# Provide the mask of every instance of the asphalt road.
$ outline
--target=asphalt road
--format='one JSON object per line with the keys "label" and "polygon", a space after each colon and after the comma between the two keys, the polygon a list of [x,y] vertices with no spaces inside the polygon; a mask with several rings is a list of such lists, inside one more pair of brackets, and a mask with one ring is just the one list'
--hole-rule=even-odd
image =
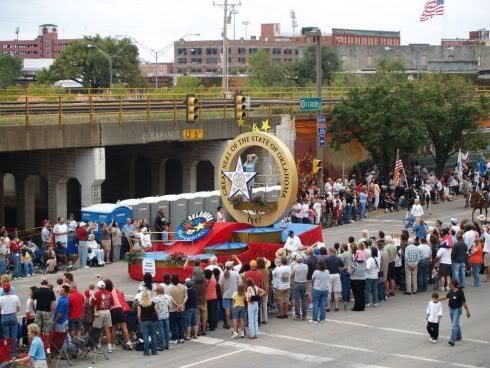
{"label": "asphalt road", "polygon": [[[107,362],[100,354],[95,366],[102,367],[133,367],[143,363],[147,367],[165,366],[174,368],[207,367],[222,368],[231,366],[235,368],[261,366],[287,368],[320,367],[324,366],[357,368],[408,367],[461,367],[465,368],[490,367],[490,338],[488,333],[490,317],[490,283],[482,283],[482,287],[478,289],[468,286],[465,292],[471,312],[471,319],[462,318],[463,340],[451,348],[447,343],[450,332],[450,322],[447,303],[444,303],[444,315],[440,328],[440,338],[438,344],[431,344],[425,329],[425,310],[430,299],[430,291],[410,296],[398,295],[381,304],[379,308],[369,308],[364,312],[339,311],[327,314],[327,323],[323,324],[273,319],[268,324],[261,326],[260,335],[257,340],[241,339],[232,340],[228,330],[219,329],[191,342],[171,347],[170,351],[163,352],[157,357],[143,357],[141,352],[127,352],[118,347]],[[378,213],[364,221],[325,230],[324,236],[327,244],[346,241],[350,234],[358,238],[362,229],[367,229],[375,233],[381,229],[387,234],[398,233],[401,229],[402,212],[390,214]],[[96,280],[97,273],[102,277],[110,277],[123,290],[130,295],[134,294],[138,283],[128,278],[126,264],[119,262],[99,269],[79,270],[75,271],[76,282],[83,287]],[[463,210],[463,201],[439,204],[433,207],[433,215],[428,217],[429,224],[438,218],[447,223],[451,217],[461,218],[470,216],[469,210]],[[13,282],[24,302],[28,286],[38,283],[40,276]],[[85,359],[73,362],[80,367],[92,367],[91,361]],[[54,282],[57,275],[50,275],[49,280]]]}

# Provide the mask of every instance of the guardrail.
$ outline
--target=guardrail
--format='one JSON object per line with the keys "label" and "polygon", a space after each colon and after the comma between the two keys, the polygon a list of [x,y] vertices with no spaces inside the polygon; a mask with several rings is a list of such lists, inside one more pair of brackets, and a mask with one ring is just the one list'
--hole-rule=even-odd
{"label": "guardrail", "polygon": [[[223,100],[221,89],[214,88],[187,90],[182,89],[148,88],[144,89],[128,88],[99,89],[81,88],[53,88],[39,89],[14,89],[0,90],[0,125],[23,125],[27,127],[33,124],[58,124],[60,128],[69,123],[87,123],[93,127],[96,123],[117,122],[121,126],[130,121],[140,121],[148,124],[159,121],[171,121],[176,122],[186,120],[184,99],[190,92],[199,99],[199,120],[218,118],[226,120],[234,117],[234,109],[233,92]],[[251,102],[249,112],[249,118],[266,116],[270,118],[274,115],[286,113],[294,114],[300,112],[299,101],[301,97],[316,97],[316,88],[281,88],[259,89],[241,89],[240,94],[250,96]],[[343,98],[347,98],[351,88],[326,87],[322,89],[323,107],[324,112],[332,110],[334,104]],[[478,93],[490,96],[490,88],[482,87],[477,89]]]}

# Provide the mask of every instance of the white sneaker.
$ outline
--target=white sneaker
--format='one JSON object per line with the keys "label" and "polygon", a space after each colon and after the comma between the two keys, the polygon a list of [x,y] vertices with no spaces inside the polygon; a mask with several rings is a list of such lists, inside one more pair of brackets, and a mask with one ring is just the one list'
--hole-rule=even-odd
{"label": "white sneaker", "polygon": [[442,287],[441,286],[440,291],[445,291],[445,289],[446,288]]}
{"label": "white sneaker", "polygon": [[432,343],[435,344],[439,341],[436,339],[432,339]]}
{"label": "white sneaker", "polygon": [[87,266],[82,267],[85,269],[89,269],[91,267]]}
{"label": "white sneaker", "polygon": [[242,331],[239,333],[239,337],[242,338],[246,337],[245,336],[245,332],[243,331]]}
{"label": "white sneaker", "polygon": [[448,286],[446,286],[446,291],[450,291],[450,287]]}
{"label": "white sneaker", "polygon": [[178,344],[178,340],[172,340],[171,339],[170,344],[177,345]]}
{"label": "white sneaker", "polygon": [[380,306],[376,303],[372,305],[374,306],[372,307],[376,307]]}
{"label": "white sneaker", "polygon": [[371,306],[370,305],[369,303],[367,304],[365,304],[365,306],[366,308]]}
{"label": "white sneaker", "polygon": [[315,323],[316,324],[319,322],[315,320],[310,319],[312,320],[309,320],[310,323]]}
{"label": "white sneaker", "polygon": [[238,332],[233,332],[232,335],[232,339],[236,339],[235,338],[239,337],[239,336]]}

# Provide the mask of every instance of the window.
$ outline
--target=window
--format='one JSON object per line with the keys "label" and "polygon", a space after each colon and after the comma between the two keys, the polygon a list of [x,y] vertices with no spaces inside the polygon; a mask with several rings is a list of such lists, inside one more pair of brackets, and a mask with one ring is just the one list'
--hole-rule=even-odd
{"label": "window", "polygon": [[281,59],[279,58],[273,58],[273,62],[280,63],[281,61]]}
{"label": "window", "polygon": [[246,48],[240,47],[238,49],[238,53],[239,55],[243,55],[246,54]]}
{"label": "window", "polygon": [[250,48],[248,49],[249,53],[249,54],[253,54],[257,52],[259,50],[256,48]]}
{"label": "window", "polygon": [[193,73],[197,74],[202,73],[202,69],[200,69],[192,68],[191,71],[191,73]]}
{"label": "window", "polygon": [[270,53],[270,49],[268,48],[263,48],[262,50],[267,53],[269,54]]}
{"label": "window", "polygon": [[273,48],[272,50],[272,54],[275,55],[281,55],[281,48]]}
{"label": "window", "polygon": [[187,59],[185,58],[179,58],[178,60],[178,64],[185,64],[187,63]]}
{"label": "window", "polygon": [[201,64],[202,62],[202,58],[191,58],[191,64]]}
{"label": "window", "polygon": [[298,56],[299,54],[299,49],[295,49],[295,55]]}
{"label": "window", "polygon": [[368,55],[367,58],[367,66],[369,67],[373,66],[373,57],[372,55]]}
{"label": "window", "polygon": [[202,49],[200,48],[193,48],[189,49],[191,50],[191,55],[195,56],[203,54],[202,53]]}
{"label": "window", "polygon": [[206,51],[206,55],[217,55],[218,51],[218,49],[216,48],[207,48]]}
{"label": "window", "polygon": [[206,64],[217,64],[218,62],[218,61],[217,57],[212,57],[210,58],[206,58]]}
{"label": "window", "polygon": [[178,48],[177,51],[177,55],[186,55],[187,53],[187,49],[185,48]]}
{"label": "window", "polygon": [[243,64],[247,63],[246,62],[246,58],[240,57],[238,59],[238,63]]}
{"label": "window", "polygon": [[285,56],[286,55],[292,55],[292,51],[294,50],[290,49],[285,49],[283,51]]}

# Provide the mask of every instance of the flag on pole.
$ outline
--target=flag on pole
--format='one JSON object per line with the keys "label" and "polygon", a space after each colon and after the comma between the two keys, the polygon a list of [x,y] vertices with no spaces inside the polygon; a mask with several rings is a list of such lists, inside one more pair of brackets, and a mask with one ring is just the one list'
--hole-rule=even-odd
{"label": "flag on pole", "polygon": [[423,12],[420,18],[420,21],[423,22],[428,20],[437,15],[444,15],[444,0],[428,0],[425,5]]}
{"label": "flag on pole", "polygon": [[398,187],[399,185],[400,180],[401,176],[404,172],[404,167],[402,161],[403,160],[397,159],[395,164],[394,175],[393,180],[394,178],[394,183],[395,187]]}
{"label": "flag on pole", "polygon": [[458,176],[459,179],[462,179],[463,177],[463,171],[462,156],[461,149],[459,149],[457,162],[456,169]]}
{"label": "flag on pole", "polygon": [[487,170],[484,158],[482,152],[480,154],[480,159],[478,163],[478,169],[481,176],[482,176],[486,175],[487,171]]}

